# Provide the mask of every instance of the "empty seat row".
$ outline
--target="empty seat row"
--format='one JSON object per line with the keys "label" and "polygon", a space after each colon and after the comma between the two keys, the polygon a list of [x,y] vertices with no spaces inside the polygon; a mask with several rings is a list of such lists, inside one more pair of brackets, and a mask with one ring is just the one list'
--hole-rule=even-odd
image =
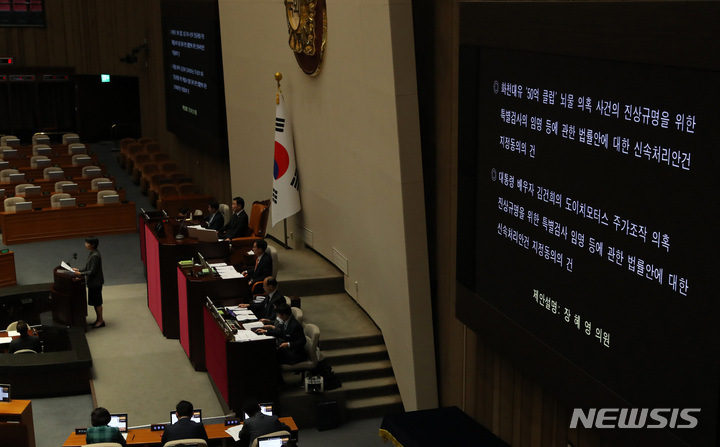
{"label": "empty seat row", "polygon": [[[5,198],[3,203],[5,212],[9,212],[26,211],[32,209],[32,197],[16,197]],[[70,193],[64,193],[60,192],[50,196],[50,203],[52,208],[57,208],[65,206],[75,206],[76,202]],[[97,204],[104,204],[119,203],[119,194],[113,190],[97,191]],[[22,209],[18,209],[18,203],[29,203],[31,204],[26,206]]]}

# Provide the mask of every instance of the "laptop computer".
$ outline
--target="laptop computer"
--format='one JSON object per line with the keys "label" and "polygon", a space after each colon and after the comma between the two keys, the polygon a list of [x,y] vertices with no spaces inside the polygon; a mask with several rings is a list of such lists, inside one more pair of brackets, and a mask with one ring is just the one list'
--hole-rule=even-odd
{"label": "laptop computer", "polygon": [[10,394],[10,385],[8,384],[0,384],[0,402],[8,403],[11,401]]}
{"label": "laptop computer", "polygon": [[289,445],[290,440],[290,436],[277,436],[279,437],[261,438],[258,439],[258,447],[281,447]]}
{"label": "laptop computer", "polygon": [[[261,413],[262,413],[268,416],[272,416],[274,415],[273,408],[273,403],[271,402],[267,402],[265,403],[261,403],[259,404]],[[249,415],[245,413],[244,415],[244,419],[248,419]]]}
{"label": "laptop computer", "polygon": [[127,413],[116,413],[110,415],[111,419],[108,425],[112,427],[117,427],[121,433],[127,433],[128,428]]}
{"label": "laptop computer", "polygon": [[[191,418],[192,421],[198,423],[202,422],[202,410],[200,409],[194,409],[193,411],[193,415]],[[175,424],[178,420],[177,416],[176,411],[171,411],[171,424]]]}

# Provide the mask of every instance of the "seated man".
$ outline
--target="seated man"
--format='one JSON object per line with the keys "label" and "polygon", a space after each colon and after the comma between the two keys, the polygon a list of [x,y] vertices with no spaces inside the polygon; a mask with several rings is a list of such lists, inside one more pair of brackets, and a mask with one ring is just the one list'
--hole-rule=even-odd
{"label": "seated man", "polygon": [[163,445],[170,441],[185,439],[202,439],[208,442],[208,435],[202,422],[198,423],[191,420],[194,409],[192,403],[182,400],[176,406],[176,411],[178,419],[177,422],[166,427],[162,436],[161,441]]}
{"label": "seated man", "polygon": [[243,412],[249,416],[244,422],[244,426],[240,433],[239,445],[245,447],[250,446],[257,437],[278,431],[284,430],[290,432],[290,428],[285,424],[279,421],[278,416],[267,416],[260,411],[260,407],[257,400],[248,397],[243,404]]}
{"label": "seated man", "polygon": [[218,237],[227,240],[239,237],[244,237],[248,235],[248,229],[249,219],[247,214],[244,210],[244,199],[238,196],[233,199],[232,205],[233,215],[228,224],[222,227],[218,232]]}
{"label": "seated man", "polygon": [[274,325],[266,325],[261,329],[257,329],[256,332],[261,334],[265,333],[278,339],[280,343],[277,348],[277,359],[280,364],[295,364],[307,360],[307,354],[305,350],[306,338],[301,324],[293,317],[291,309],[286,303],[281,303],[276,306],[277,320]]}
{"label": "seated man", "polygon": [[265,292],[265,298],[260,302],[248,304],[239,304],[239,307],[244,308],[249,308],[262,323],[266,324],[270,324],[276,320],[276,316],[275,305],[282,303],[286,303],[285,297],[281,293],[277,292],[278,282],[274,277],[268,276],[263,282],[263,288]]}
{"label": "seated man", "polygon": [[205,218],[207,228],[218,231],[221,230],[224,225],[224,219],[223,215],[219,211],[219,205],[217,201],[212,201],[208,206],[208,210],[209,214]]}
{"label": "seated man", "polygon": [[16,329],[21,335],[17,338],[12,340],[9,346],[8,353],[14,353],[19,350],[26,349],[31,349],[37,353],[42,352],[42,345],[39,337],[28,334],[28,324],[23,320],[19,320]]}
{"label": "seated man", "polygon": [[264,281],[264,279],[272,275],[273,264],[270,254],[266,253],[267,247],[267,242],[264,240],[260,240],[253,243],[252,249],[256,257],[255,266],[248,269],[242,272],[245,277],[249,277],[249,284],[252,288],[253,283]]}

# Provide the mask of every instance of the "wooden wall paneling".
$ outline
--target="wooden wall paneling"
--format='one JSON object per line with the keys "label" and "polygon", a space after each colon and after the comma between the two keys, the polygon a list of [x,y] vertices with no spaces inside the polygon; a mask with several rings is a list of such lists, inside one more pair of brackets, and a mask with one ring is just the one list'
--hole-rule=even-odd
{"label": "wooden wall paneling", "polygon": [[65,9],[67,4],[64,2],[49,2],[45,5],[46,21],[46,32],[45,37],[47,42],[48,54],[48,66],[69,66],[68,62],[66,50],[69,46],[66,40],[66,32]]}
{"label": "wooden wall paneling", "polygon": [[496,380],[498,395],[498,408],[494,415],[494,419],[493,426],[497,426],[496,434],[511,445],[513,433],[512,429],[513,407],[514,373],[512,366],[505,359],[498,359],[496,366]]}
{"label": "wooden wall paneling", "polygon": [[525,414],[524,397],[524,388],[523,377],[519,370],[513,367],[513,381],[512,418],[511,422],[512,430],[512,445],[523,446],[521,442],[523,438],[522,434],[523,426],[523,418]]}
{"label": "wooden wall paneling", "polygon": [[84,48],[82,44],[82,34],[83,28],[80,21],[81,15],[81,0],[64,0],[63,3],[64,6],[63,15],[65,27],[63,36],[59,36],[58,40],[64,40],[65,51],[68,65],[75,66],[76,73],[82,72],[82,67],[80,63],[83,58],[84,52]]}
{"label": "wooden wall paneling", "polygon": [[39,63],[37,53],[35,38],[35,34],[37,33],[37,29],[33,28],[21,28],[19,31],[22,47],[23,47],[22,52],[24,60],[22,65],[28,67],[37,66]]}

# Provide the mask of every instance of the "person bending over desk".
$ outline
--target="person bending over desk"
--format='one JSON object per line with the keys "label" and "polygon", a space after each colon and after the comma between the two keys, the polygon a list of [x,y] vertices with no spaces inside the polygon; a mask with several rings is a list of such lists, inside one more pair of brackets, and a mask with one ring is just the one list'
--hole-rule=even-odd
{"label": "person bending over desk", "polygon": [[263,288],[265,292],[265,298],[260,302],[248,304],[239,304],[238,306],[242,308],[249,308],[262,323],[267,324],[273,323],[276,319],[276,314],[275,305],[282,303],[286,303],[285,298],[281,293],[277,292],[278,282],[274,277],[268,276],[263,282]]}
{"label": "person bending over desk", "polygon": [[39,337],[28,334],[28,324],[23,320],[19,320],[16,329],[20,335],[19,337],[11,341],[8,352],[11,354],[23,349],[30,349],[38,353],[42,352],[42,345]]}
{"label": "person bending over desk", "polygon": [[89,444],[113,442],[126,446],[126,442],[124,438],[117,427],[111,427],[107,425],[111,421],[111,417],[109,411],[103,407],[99,407],[91,412],[91,419],[92,427],[88,427],[86,437],[86,443]]}
{"label": "person bending over desk", "polygon": [[192,403],[182,400],[176,406],[176,411],[178,419],[174,424],[166,426],[161,441],[163,445],[168,442],[183,439],[204,439],[207,443],[208,439],[208,435],[202,422],[198,423],[191,420],[194,409]]}

